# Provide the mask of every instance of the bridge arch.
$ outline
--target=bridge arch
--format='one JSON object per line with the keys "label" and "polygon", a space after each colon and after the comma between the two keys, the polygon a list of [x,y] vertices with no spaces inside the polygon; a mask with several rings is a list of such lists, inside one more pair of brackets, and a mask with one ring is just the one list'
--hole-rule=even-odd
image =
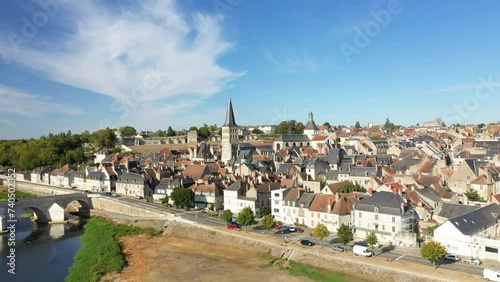
{"label": "bridge arch", "polygon": [[66,203],[61,203],[64,205],[60,206],[66,211],[73,214],[77,214],[83,217],[90,217],[90,209],[92,209],[92,207],[87,201],[80,199],[74,199],[76,200],[69,201]]}
{"label": "bridge arch", "polygon": [[50,221],[47,216],[45,212],[38,208],[30,206],[25,206],[27,207],[23,207],[22,211],[31,211],[34,213],[34,217],[35,221],[42,223],[47,223]]}

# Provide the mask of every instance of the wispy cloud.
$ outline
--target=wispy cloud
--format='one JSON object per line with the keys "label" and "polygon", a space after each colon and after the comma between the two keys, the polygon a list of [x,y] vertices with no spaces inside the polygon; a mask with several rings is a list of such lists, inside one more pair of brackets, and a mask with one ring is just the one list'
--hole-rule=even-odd
{"label": "wispy cloud", "polygon": [[112,97],[121,102],[133,100],[133,104],[145,104],[164,99],[188,94],[206,98],[220,91],[228,81],[242,74],[225,69],[217,63],[217,59],[232,48],[232,44],[222,37],[222,24],[217,16],[197,13],[182,13],[173,0],[164,1],[140,1],[132,6],[106,6],[102,2],[92,1],[72,1],[61,7],[60,15],[62,20],[53,23],[65,32],[52,42],[48,41],[42,50],[26,46],[20,49],[20,55],[13,57],[7,41],[0,44],[0,56],[14,61],[38,72],[51,80]]}
{"label": "wispy cloud", "polygon": [[270,62],[278,71],[291,74],[291,73],[304,72],[315,72],[319,70],[319,64],[314,61],[306,52],[289,52],[288,54],[276,55],[276,53],[268,50],[264,50],[264,56],[268,62]]}
{"label": "wispy cloud", "polygon": [[[52,101],[47,97],[32,94],[22,90],[2,85],[0,85],[0,100],[2,104],[2,114],[12,114],[24,117],[33,118],[43,117],[48,114],[57,113],[57,114],[78,115],[83,113],[81,109],[65,104]],[[1,123],[11,124],[10,120],[0,120]]]}

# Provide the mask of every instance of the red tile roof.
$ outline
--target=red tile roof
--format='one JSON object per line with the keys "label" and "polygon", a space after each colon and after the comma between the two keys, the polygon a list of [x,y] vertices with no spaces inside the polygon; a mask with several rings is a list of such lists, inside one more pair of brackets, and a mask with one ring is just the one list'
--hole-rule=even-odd
{"label": "red tile roof", "polygon": [[482,185],[487,185],[487,176],[485,175],[480,175],[480,176],[476,178],[476,179],[471,182],[471,184]]}
{"label": "red tile roof", "polygon": [[325,141],[323,140],[327,139],[328,136],[316,136],[310,141]]}

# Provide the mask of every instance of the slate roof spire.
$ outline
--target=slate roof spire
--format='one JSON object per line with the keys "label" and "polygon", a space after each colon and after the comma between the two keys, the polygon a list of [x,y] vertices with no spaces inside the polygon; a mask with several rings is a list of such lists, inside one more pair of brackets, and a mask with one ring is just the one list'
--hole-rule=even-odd
{"label": "slate roof spire", "polygon": [[222,126],[237,126],[235,122],[234,114],[232,105],[231,98],[229,98],[228,106],[226,115],[225,124]]}
{"label": "slate roof spire", "polygon": [[318,130],[318,129],[313,119],[313,114],[311,111],[309,114],[309,117],[307,122],[305,126],[305,130]]}

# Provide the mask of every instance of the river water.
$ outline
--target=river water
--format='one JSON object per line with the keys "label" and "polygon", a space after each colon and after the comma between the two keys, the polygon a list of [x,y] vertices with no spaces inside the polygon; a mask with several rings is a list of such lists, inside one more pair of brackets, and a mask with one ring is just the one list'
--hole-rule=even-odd
{"label": "river water", "polygon": [[16,264],[15,275],[8,273],[8,257],[10,248],[7,244],[7,234],[0,234],[0,281],[41,282],[63,282],[69,273],[69,269],[74,261],[74,256],[82,246],[81,237],[83,234],[83,226],[84,222],[70,215],[70,223],[64,224],[37,224],[30,221],[29,218],[20,218],[16,226],[16,244],[15,248]]}

